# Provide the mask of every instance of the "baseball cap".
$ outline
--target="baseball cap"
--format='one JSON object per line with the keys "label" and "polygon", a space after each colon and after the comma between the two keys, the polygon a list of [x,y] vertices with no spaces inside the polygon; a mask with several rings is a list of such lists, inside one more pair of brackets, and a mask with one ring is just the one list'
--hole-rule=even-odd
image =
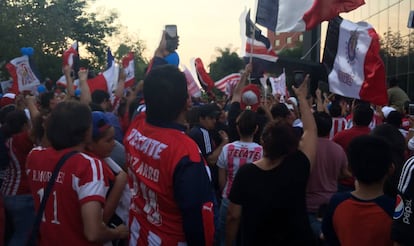
{"label": "baseball cap", "polygon": [[0,100],[0,108],[14,103],[16,96],[16,94],[12,93],[7,93],[5,94],[4,94],[2,98]]}
{"label": "baseball cap", "polygon": [[212,103],[208,104],[206,104],[199,106],[198,110],[200,118],[201,117],[208,117],[217,118],[221,113],[220,109],[219,108],[216,104]]}
{"label": "baseball cap", "polygon": [[387,118],[389,114],[393,111],[396,111],[396,109],[392,107],[388,106],[383,106],[381,110],[383,114],[385,119]]}
{"label": "baseball cap", "polygon": [[249,109],[249,106],[252,111],[256,111],[260,104],[260,90],[257,85],[251,84],[243,88],[241,96],[241,100],[240,105],[242,110]]}
{"label": "baseball cap", "polygon": [[104,131],[111,127],[111,125],[108,118],[105,114],[104,112],[98,111],[93,111],[92,114],[92,128],[93,126],[92,133],[92,138],[95,139],[99,137]]}

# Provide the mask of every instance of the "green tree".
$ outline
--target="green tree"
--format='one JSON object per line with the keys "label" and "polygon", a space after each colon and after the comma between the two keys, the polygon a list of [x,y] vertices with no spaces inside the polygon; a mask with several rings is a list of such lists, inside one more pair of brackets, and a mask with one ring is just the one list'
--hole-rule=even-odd
{"label": "green tree", "polygon": [[386,70],[387,79],[393,77],[397,77],[400,82],[400,87],[407,92],[411,99],[414,99],[414,88],[412,84],[414,80],[414,73],[412,69],[414,61],[414,45],[412,40],[414,40],[414,34],[407,35],[403,36],[399,31],[393,32],[389,29],[386,33],[385,32],[380,40],[381,49],[380,50],[380,55],[384,62]]}
{"label": "green tree", "polygon": [[220,54],[216,59],[214,62],[210,63],[209,67],[210,69],[210,77],[214,80],[212,81],[217,81],[226,76],[232,73],[234,73],[238,72],[242,69],[244,68],[244,62],[235,51],[232,51],[230,47],[228,47],[224,49],[217,48],[217,52],[221,53]]}
{"label": "green tree", "polygon": [[[114,35],[118,34],[119,26],[116,21],[118,17],[116,13],[112,11],[105,13],[99,12],[99,14],[88,9],[88,1],[84,0],[59,0],[55,1],[45,0],[2,0],[0,3],[0,34],[1,38],[0,45],[0,62],[6,62],[20,55],[19,49],[22,47],[34,47],[35,53],[32,58],[38,69],[41,79],[47,76],[55,80],[61,75],[61,56],[63,53],[74,40],[78,41],[81,48],[80,56],[83,58],[80,65],[86,65],[91,69],[99,70],[106,65],[106,55],[107,39]],[[9,75],[4,72],[4,66],[3,65],[3,79]]]}
{"label": "green tree", "polygon": [[145,52],[145,47],[142,41],[128,35],[129,36],[124,36],[120,41],[118,47],[114,53],[114,55],[117,59],[117,60],[121,62],[122,57],[123,57],[130,52],[134,52],[134,56],[135,74],[136,81],[143,79],[145,74],[145,70],[149,62],[143,55],[144,50]]}
{"label": "green tree", "polygon": [[278,51],[278,56],[283,57],[297,58],[301,58],[303,55],[303,44],[302,42],[298,42],[294,48],[288,49],[284,49],[279,52]]}

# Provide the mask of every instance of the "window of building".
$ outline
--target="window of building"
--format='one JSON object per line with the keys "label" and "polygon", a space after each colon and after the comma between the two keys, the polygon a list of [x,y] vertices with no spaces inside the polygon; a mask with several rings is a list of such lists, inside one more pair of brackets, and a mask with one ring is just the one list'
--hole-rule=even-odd
{"label": "window of building", "polygon": [[275,41],[275,46],[280,46],[280,40],[278,39],[276,40]]}
{"label": "window of building", "polygon": [[293,38],[289,37],[287,39],[287,44],[291,44],[292,43],[292,39]]}
{"label": "window of building", "polygon": [[299,37],[299,41],[303,42],[303,34],[300,34]]}

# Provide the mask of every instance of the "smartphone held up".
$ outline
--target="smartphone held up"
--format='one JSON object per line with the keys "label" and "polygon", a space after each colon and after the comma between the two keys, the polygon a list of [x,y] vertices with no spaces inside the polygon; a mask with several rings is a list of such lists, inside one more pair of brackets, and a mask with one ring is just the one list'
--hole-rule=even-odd
{"label": "smartphone held up", "polygon": [[166,39],[167,44],[166,45],[166,49],[170,52],[174,52],[178,47],[178,40],[177,25],[165,25]]}

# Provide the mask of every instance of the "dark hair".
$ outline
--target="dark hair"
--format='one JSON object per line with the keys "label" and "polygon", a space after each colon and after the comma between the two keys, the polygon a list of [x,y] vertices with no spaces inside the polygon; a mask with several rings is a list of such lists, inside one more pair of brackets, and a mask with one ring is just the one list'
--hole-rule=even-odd
{"label": "dark hair", "polygon": [[240,113],[236,120],[236,122],[240,136],[242,137],[246,137],[253,136],[258,125],[257,122],[256,117],[256,113],[250,110],[245,110]]}
{"label": "dark hair", "polygon": [[273,105],[270,110],[272,115],[273,119],[275,119],[279,117],[281,118],[285,118],[290,114],[290,110],[288,108],[286,104],[282,103],[278,103],[274,105]]}
{"label": "dark hair", "polygon": [[28,123],[29,121],[24,111],[16,109],[10,112],[6,115],[3,127],[3,132],[5,136],[5,137],[9,137],[15,134],[20,133],[23,129],[24,125]]}
{"label": "dark hair", "polygon": [[313,114],[317,127],[318,137],[324,137],[329,135],[332,127],[332,118],[328,113],[324,112],[314,112]]}
{"label": "dark hair", "polygon": [[264,155],[264,157],[268,158],[271,160],[275,160],[283,156],[294,152],[297,150],[299,143],[299,139],[292,126],[284,121],[276,121],[272,120],[265,127],[261,136]]}
{"label": "dark hair", "polygon": [[399,130],[393,126],[389,124],[380,124],[375,127],[370,133],[370,135],[380,137],[387,141],[391,147],[393,164],[395,165],[395,171],[386,182],[384,185],[384,193],[388,195],[395,196],[397,193],[397,187],[399,179],[402,169],[404,163],[405,157],[406,144],[405,139]]}
{"label": "dark hair", "polygon": [[342,110],[340,105],[339,100],[334,100],[336,101],[333,101],[329,107],[329,112],[332,117],[340,117],[342,113]]}
{"label": "dark hair", "polygon": [[101,90],[95,90],[91,95],[92,102],[98,104],[100,104],[108,100],[109,100],[110,96],[109,96],[108,92]]}
{"label": "dark hair", "polygon": [[161,65],[163,66],[158,66],[150,71],[144,81],[143,93],[146,105],[146,111],[147,119],[167,122],[175,120],[179,115],[181,111],[185,108],[188,97],[187,86],[185,75],[176,67],[172,65]]}
{"label": "dark hair", "polygon": [[3,125],[5,123],[6,117],[9,113],[16,110],[16,105],[14,104],[10,104],[5,106],[0,109],[0,124]]}
{"label": "dark hair", "polygon": [[385,120],[385,122],[397,128],[400,128],[402,124],[402,114],[398,111],[393,111],[391,112],[390,112]]}
{"label": "dark hair", "polygon": [[355,138],[350,142],[347,153],[350,167],[353,174],[359,182],[366,184],[372,184],[381,181],[387,174],[392,164],[392,154],[390,145],[382,138],[380,137],[369,135],[363,135]]}
{"label": "dark hair", "polygon": [[194,126],[198,124],[199,124],[199,116],[198,107],[193,107],[188,111],[187,111],[186,115],[186,119],[189,125],[189,129],[190,129]]}
{"label": "dark hair", "polygon": [[54,94],[56,94],[52,91],[48,91],[50,92],[46,92],[40,95],[40,105],[41,109],[46,111],[49,112],[50,110],[50,101],[54,98]]}
{"label": "dark hair", "polygon": [[58,104],[52,111],[46,122],[46,135],[54,149],[59,150],[76,146],[83,142],[88,138],[87,134],[91,133],[92,119],[91,112],[88,106],[75,101],[65,101]]}
{"label": "dark hair", "polygon": [[353,113],[353,121],[354,125],[361,126],[368,126],[372,120],[374,112],[373,111],[369,103],[360,101],[354,108]]}

